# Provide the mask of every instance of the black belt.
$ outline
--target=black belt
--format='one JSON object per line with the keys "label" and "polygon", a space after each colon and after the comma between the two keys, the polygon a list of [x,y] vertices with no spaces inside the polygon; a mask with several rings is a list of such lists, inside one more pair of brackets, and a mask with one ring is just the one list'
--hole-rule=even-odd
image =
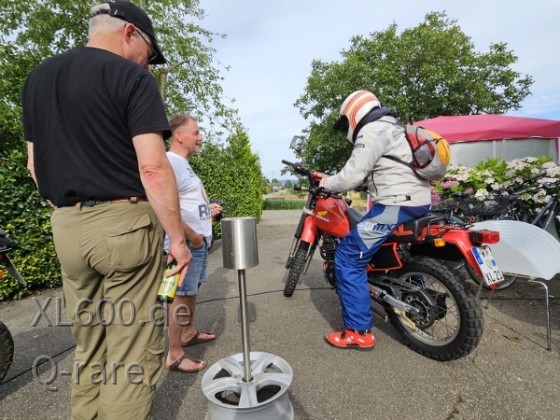
{"label": "black belt", "polygon": [[146,202],[148,201],[146,197],[141,197],[134,196],[130,197],[127,197],[108,200],[88,200],[80,202],[77,202],[68,206],[60,206],[65,207],[75,206],[80,208],[83,207],[93,207],[100,204],[117,203],[132,203],[132,204],[140,202]]}

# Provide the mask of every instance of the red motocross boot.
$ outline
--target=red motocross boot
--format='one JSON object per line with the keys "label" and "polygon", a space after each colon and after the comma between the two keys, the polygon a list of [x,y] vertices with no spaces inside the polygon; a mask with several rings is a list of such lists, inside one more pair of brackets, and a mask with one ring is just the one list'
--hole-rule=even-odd
{"label": "red motocross boot", "polygon": [[375,338],[372,333],[368,330],[360,332],[350,329],[346,329],[343,331],[330,333],[325,336],[325,340],[331,345],[335,347],[345,349],[349,348],[364,349],[370,349],[374,347],[375,343]]}

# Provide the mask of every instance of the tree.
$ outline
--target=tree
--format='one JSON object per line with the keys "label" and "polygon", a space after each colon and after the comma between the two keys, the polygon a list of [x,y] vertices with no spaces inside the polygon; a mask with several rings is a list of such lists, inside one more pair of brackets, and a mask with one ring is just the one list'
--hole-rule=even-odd
{"label": "tree", "polygon": [[[89,12],[92,3],[66,0],[30,0],[23,2],[12,0],[0,0],[0,94],[3,99],[0,103],[0,189],[3,199],[0,203],[0,227],[4,227],[19,246],[14,252],[15,263],[28,283],[27,288],[20,287],[14,279],[3,281],[0,291],[0,299],[21,296],[33,288],[59,285],[60,273],[50,233],[50,208],[40,196],[26,169],[26,146],[22,134],[20,94],[26,77],[38,63],[48,57],[86,43]],[[204,162],[204,171],[199,175],[210,191],[210,197],[219,198],[224,186],[211,181],[225,182],[215,174],[223,174],[222,165],[226,162],[230,168],[247,164],[247,171],[227,178],[237,187],[243,182],[243,190],[228,191],[226,209],[228,216],[247,215],[251,211],[256,217],[260,217],[262,206],[262,176],[257,156],[251,158],[248,137],[245,143],[238,141],[226,148],[219,140],[226,128],[229,135],[240,126],[236,111],[230,107],[222,91],[220,70],[225,69],[216,59],[212,43],[215,36],[223,36],[206,30],[194,22],[203,18],[204,11],[200,9],[198,0],[137,0],[138,4],[151,16],[160,45],[168,62],[165,66],[152,67],[151,71],[158,82],[169,113],[190,112],[208,129],[205,134],[208,139],[205,149],[208,155],[215,158]],[[239,152],[245,159],[240,163],[229,156]]]}
{"label": "tree", "polygon": [[[218,198],[225,203],[224,217],[251,216],[259,219],[262,213],[263,176],[261,171],[259,159],[251,150],[248,136],[241,126],[237,126],[235,133],[228,138],[227,146],[210,143],[205,144],[200,154],[189,159],[193,169],[203,181],[209,198]],[[214,226],[219,232],[219,224]]]}
{"label": "tree", "polygon": [[307,129],[308,141],[303,153],[306,163],[315,168],[326,171],[340,168],[349,154],[350,144],[338,141],[340,136],[334,135],[331,128],[338,115],[339,108],[345,97],[355,90],[366,89],[376,93],[384,105],[396,109],[403,120],[417,120],[444,115],[461,115],[491,113],[502,113],[520,108],[522,100],[530,94],[529,87],[534,83],[530,76],[522,76],[510,67],[518,60],[512,51],[508,51],[505,43],[491,44],[487,53],[476,52],[470,37],[464,34],[454,20],[448,19],[444,12],[433,12],[425,15],[425,22],[397,34],[397,24],[392,24],[385,31],[371,33],[370,37],[356,36],[352,38],[350,48],[342,51],[342,61],[327,63],[315,59],[304,93],[295,103],[301,113],[309,122]]}
{"label": "tree", "polygon": [[262,178],[262,186],[261,188],[263,196],[272,192],[272,186],[270,181],[264,175]]}
{"label": "tree", "polygon": [[228,140],[228,147],[226,148],[230,169],[231,177],[237,197],[237,201],[234,206],[237,210],[234,214],[242,216],[252,216],[259,219],[262,213],[263,200],[262,199],[262,186],[261,181],[263,176],[260,167],[260,161],[258,156],[251,151],[249,137],[242,127],[238,125],[235,132]]}
{"label": "tree", "polygon": [[[158,81],[169,113],[190,111],[210,128],[208,136],[219,135],[221,129],[237,124],[237,112],[228,106],[220,84],[223,78],[219,71],[225,68],[216,59],[215,50],[211,45],[215,37],[224,36],[204,29],[194,22],[203,18],[205,12],[199,6],[199,0],[164,0],[160,1],[138,0],[137,4],[145,9],[153,21],[158,40],[167,60],[168,65],[153,67],[152,72]],[[12,0],[0,0],[0,94],[3,100],[0,104],[0,134],[3,150],[16,146],[22,139],[17,134],[21,132],[21,111],[20,94],[26,76],[39,62],[48,57],[86,43],[89,12],[92,3],[66,0],[31,0],[23,2]]]}

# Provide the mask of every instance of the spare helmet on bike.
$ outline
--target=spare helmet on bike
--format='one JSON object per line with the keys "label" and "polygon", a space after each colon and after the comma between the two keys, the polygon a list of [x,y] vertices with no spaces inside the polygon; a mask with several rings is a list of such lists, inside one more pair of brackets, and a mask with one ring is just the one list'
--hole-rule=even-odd
{"label": "spare helmet on bike", "polygon": [[346,132],[346,138],[353,144],[353,136],[355,128],[363,118],[369,114],[372,110],[381,106],[380,102],[374,94],[365,90],[360,90],[354,92],[347,97],[342,104],[340,111],[340,116],[333,128],[338,131]]}

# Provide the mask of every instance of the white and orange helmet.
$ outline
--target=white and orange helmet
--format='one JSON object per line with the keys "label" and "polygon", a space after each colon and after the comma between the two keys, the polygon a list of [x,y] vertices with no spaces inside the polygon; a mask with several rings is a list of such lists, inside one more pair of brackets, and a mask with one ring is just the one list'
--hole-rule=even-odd
{"label": "white and orange helmet", "polygon": [[365,90],[361,90],[351,93],[344,101],[340,110],[340,116],[334,126],[335,130],[346,132],[346,138],[352,143],[354,143],[353,138],[354,131],[359,122],[374,109],[381,106],[380,102],[374,94]]}

